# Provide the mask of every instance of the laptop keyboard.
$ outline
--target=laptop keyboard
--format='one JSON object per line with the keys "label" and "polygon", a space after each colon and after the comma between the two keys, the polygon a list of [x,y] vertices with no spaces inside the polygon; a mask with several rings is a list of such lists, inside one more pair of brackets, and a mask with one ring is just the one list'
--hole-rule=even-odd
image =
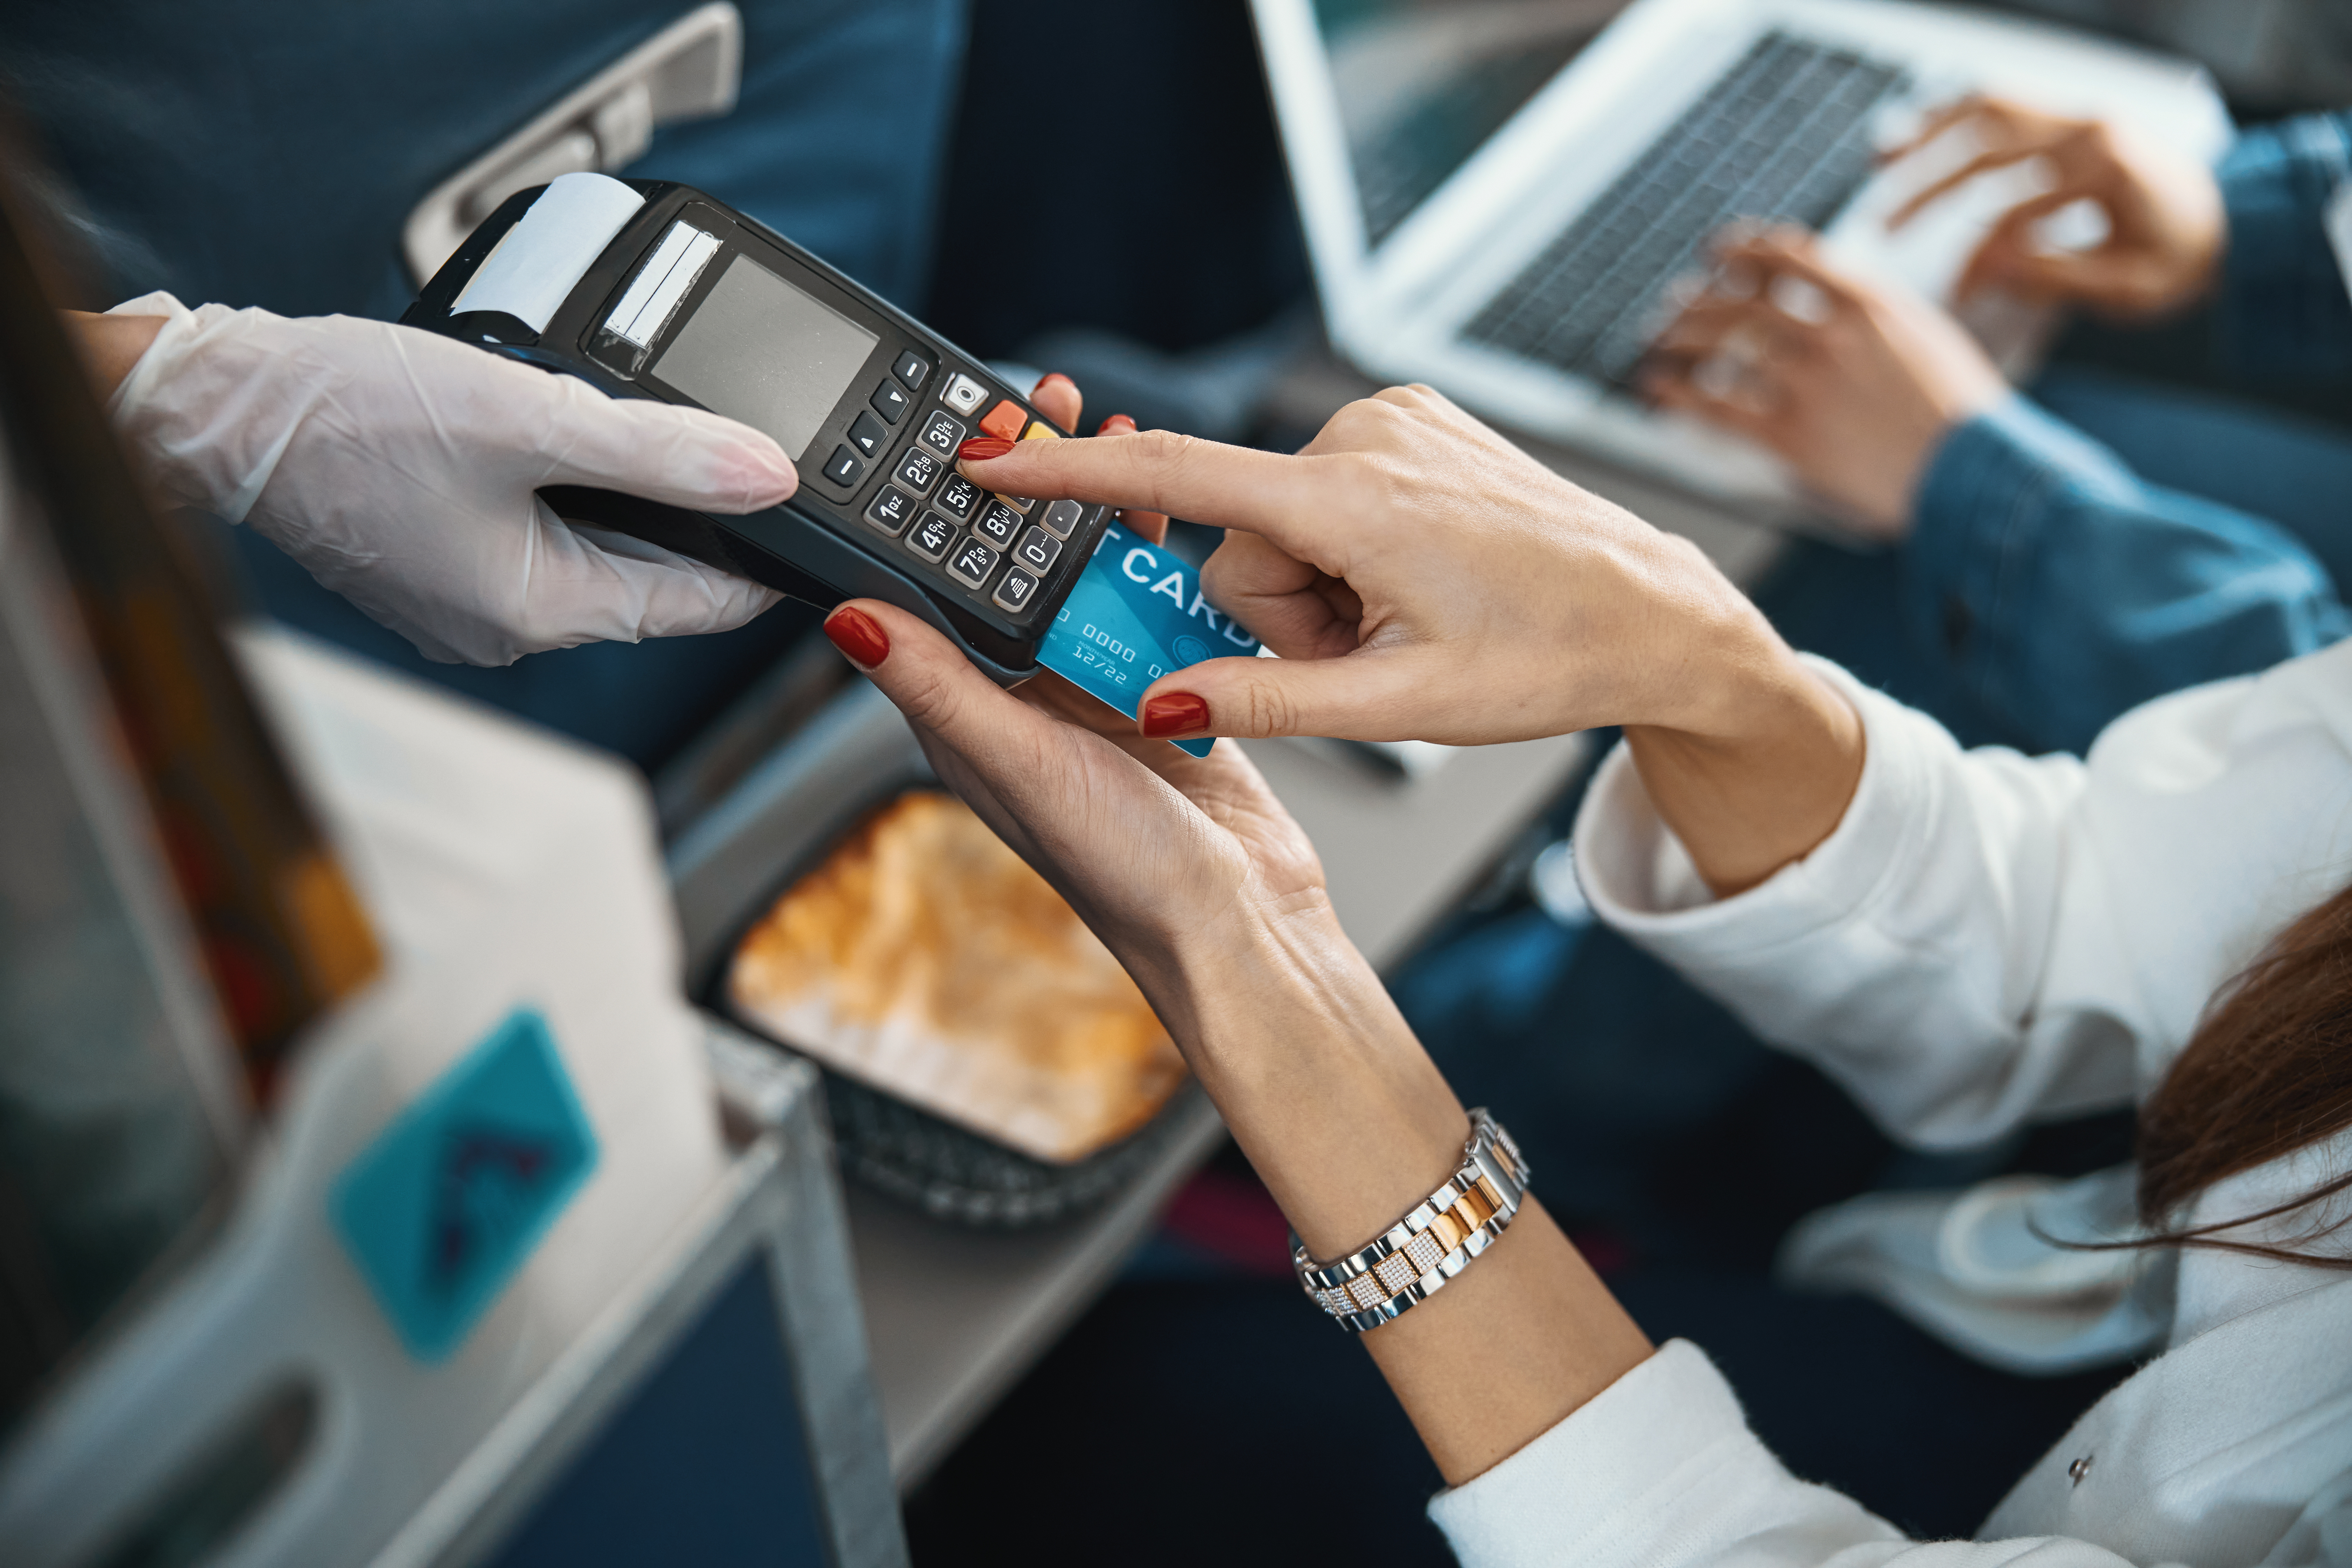
{"label": "laptop keyboard", "polygon": [[1660,294],[1674,279],[1698,268],[1708,238],[1734,219],[1783,220],[1818,228],[1834,216],[1872,172],[1874,112],[1905,80],[1899,68],[1776,31],[1767,34],[1467,325],[1464,336],[1617,386],[1625,386],[1660,329]]}

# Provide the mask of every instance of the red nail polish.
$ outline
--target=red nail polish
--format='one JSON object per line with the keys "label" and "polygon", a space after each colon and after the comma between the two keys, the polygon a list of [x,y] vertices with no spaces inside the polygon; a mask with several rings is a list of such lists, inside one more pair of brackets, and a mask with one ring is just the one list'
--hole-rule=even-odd
{"label": "red nail polish", "polygon": [[1000,458],[1013,450],[1016,443],[1013,440],[993,437],[974,437],[965,440],[958,447],[957,457],[959,461],[984,461]]}
{"label": "red nail polish", "polygon": [[1042,390],[1047,383],[1057,382],[1075,388],[1075,383],[1066,374],[1057,372],[1050,373],[1040,378],[1032,393],[1033,401],[1036,390]]}
{"label": "red nail polish", "polygon": [[1194,693],[1178,691],[1160,694],[1150,699],[1145,703],[1140,715],[1140,733],[1149,738],[1166,738],[1205,731],[1210,724],[1210,710],[1206,700]]}
{"label": "red nail polish", "polygon": [[1095,435],[1101,436],[1123,433],[1135,433],[1138,429],[1137,422],[1130,416],[1123,414],[1115,414],[1104,418]]}
{"label": "red nail polish", "polygon": [[848,658],[865,670],[878,667],[889,654],[889,642],[882,627],[871,617],[856,608],[845,606],[837,609],[824,622],[824,630],[831,641]]}

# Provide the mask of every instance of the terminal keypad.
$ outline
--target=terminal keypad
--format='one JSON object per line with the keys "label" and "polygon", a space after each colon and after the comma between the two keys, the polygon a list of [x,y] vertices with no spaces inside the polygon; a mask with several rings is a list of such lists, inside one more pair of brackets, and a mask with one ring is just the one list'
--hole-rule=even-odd
{"label": "terminal keypad", "polygon": [[[997,397],[968,374],[949,374],[911,350],[894,362],[889,377],[876,386],[824,473],[838,483],[854,484],[869,465],[882,468],[883,480],[860,512],[866,525],[898,542],[908,557],[958,587],[986,595],[998,610],[1019,616],[1033,607],[1055,567],[1066,567],[1066,543],[1089,514],[1079,502],[988,494],[954,469],[955,453],[973,426],[992,436],[1043,429],[1016,401]],[[928,399],[920,390],[932,381],[940,384]]]}

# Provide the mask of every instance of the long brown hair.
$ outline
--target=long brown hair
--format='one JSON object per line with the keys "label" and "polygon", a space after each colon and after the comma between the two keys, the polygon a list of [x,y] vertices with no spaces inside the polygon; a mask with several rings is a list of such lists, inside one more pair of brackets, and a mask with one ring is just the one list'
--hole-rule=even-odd
{"label": "long brown hair", "polygon": [[2322,1225],[2298,1239],[2302,1249],[2222,1238],[2213,1233],[2284,1215],[2352,1188],[2352,1168],[2294,1199],[2253,1215],[2183,1229],[2179,1223],[2197,1195],[2223,1180],[2327,1140],[2352,1125],[2352,888],[2347,888],[2292,922],[2222,994],[2140,1114],[2137,1206],[2150,1235],[2140,1245],[2208,1247],[2349,1270],[2352,1258],[2305,1250],[2351,1220]]}

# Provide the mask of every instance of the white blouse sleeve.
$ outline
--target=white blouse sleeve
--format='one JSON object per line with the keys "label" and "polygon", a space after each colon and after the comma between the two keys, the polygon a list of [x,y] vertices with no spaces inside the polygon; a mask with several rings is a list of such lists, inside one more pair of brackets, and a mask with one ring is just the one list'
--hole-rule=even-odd
{"label": "white blouse sleeve", "polygon": [[1794,1479],[1748,1429],[1737,1400],[1705,1354],[1685,1341],[1672,1342],[1585,1405],[1494,1468],[1433,1500],[1429,1510],[1465,1568],[1668,1568],[1676,1564],[1741,1564],[1748,1568],[1998,1568],[2031,1555],[2039,1568],[2125,1568],[2126,1559],[2088,1542],[2048,1537],[1987,1542],[1916,1542],[1838,1492]]}
{"label": "white blouse sleeve", "polygon": [[[1864,722],[1866,755],[1857,792],[1835,831],[1808,856],[1748,893],[1713,901],[1682,847],[1658,818],[1624,748],[1606,759],[1580,812],[1574,835],[1580,876],[1596,912],[1737,1012],[1765,1039],[1813,1059],[1896,1134],[1929,1145],[1965,1145],[1996,1137],[2032,1111],[2076,1110],[2126,1100],[2135,1087],[2130,997],[2114,994],[2124,969],[2098,911],[2099,879],[2067,874],[2085,781],[2084,763],[2063,755],[2030,759],[2001,748],[1964,752],[1940,726],[1818,659],[1812,665],[1850,698]],[[2057,956],[2090,983],[2057,1015],[2035,1008]],[[2063,923],[2071,940],[2064,955],[2053,951]]]}

